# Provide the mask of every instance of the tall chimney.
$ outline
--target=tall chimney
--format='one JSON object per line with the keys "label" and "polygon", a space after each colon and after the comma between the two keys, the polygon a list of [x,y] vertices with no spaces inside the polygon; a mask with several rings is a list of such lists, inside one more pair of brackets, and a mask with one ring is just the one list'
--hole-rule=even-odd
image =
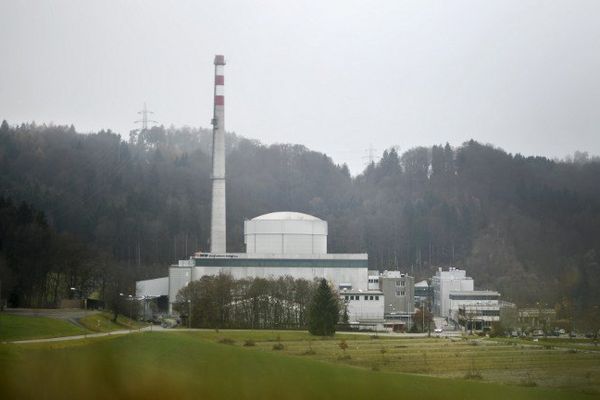
{"label": "tall chimney", "polygon": [[214,116],[212,120],[213,130],[212,161],[212,196],[211,219],[211,253],[226,253],[226,192],[225,169],[225,148],[224,115],[224,72],[225,60],[223,55],[216,55],[214,60],[215,70],[214,109]]}

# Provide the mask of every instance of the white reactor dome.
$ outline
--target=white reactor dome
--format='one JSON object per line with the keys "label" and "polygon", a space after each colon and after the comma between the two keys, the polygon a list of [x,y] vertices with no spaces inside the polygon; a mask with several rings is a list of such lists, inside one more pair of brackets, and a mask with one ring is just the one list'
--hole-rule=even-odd
{"label": "white reactor dome", "polygon": [[295,212],[274,212],[259,216],[244,222],[244,239],[246,246],[246,253],[251,254],[263,254],[296,255],[327,254],[327,222],[311,215]]}

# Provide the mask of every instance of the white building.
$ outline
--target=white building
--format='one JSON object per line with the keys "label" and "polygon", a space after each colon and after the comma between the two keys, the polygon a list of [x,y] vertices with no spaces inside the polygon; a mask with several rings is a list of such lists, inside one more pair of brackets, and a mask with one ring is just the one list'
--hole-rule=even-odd
{"label": "white building", "polygon": [[448,271],[443,271],[441,267],[432,278],[433,298],[433,314],[440,317],[450,317],[450,291],[474,291],[474,283],[472,278],[466,276],[466,271],[451,267],[450,267]]}
{"label": "white building", "polygon": [[207,275],[230,274],[234,279],[253,278],[276,278],[288,276],[310,280],[317,278],[325,278],[338,289],[368,291],[368,254],[327,254],[327,222],[310,215],[293,212],[278,212],[260,216],[244,223],[247,253],[198,253],[186,260],[180,260],[178,264],[170,267],[167,286],[163,280],[157,282],[145,281],[137,282],[136,296],[145,296],[150,287],[155,295],[157,285],[161,287],[161,294],[169,297],[170,311],[180,289],[192,281]]}
{"label": "white building", "polygon": [[367,291],[345,290],[340,293],[340,294],[347,310],[350,323],[371,324],[379,324],[383,323],[384,317],[384,294],[380,291]]}
{"label": "white building", "polygon": [[492,323],[500,320],[500,292],[485,290],[483,291],[450,291],[450,311],[451,319],[457,322],[469,330],[481,330],[490,327]]}

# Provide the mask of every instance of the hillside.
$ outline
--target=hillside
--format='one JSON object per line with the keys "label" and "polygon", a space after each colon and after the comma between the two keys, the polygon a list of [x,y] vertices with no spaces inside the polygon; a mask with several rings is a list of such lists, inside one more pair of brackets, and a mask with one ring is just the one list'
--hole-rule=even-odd
{"label": "hillside", "polygon": [[[508,154],[500,149],[470,141],[455,149],[447,145],[412,149],[402,154],[387,150],[379,163],[370,165],[358,177],[351,177],[346,167],[337,165],[326,155],[295,145],[266,145],[234,135],[228,135],[228,250],[243,251],[243,220],[271,211],[290,210],[310,213],[329,221],[329,247],[331,252],[369,252],[370,267],[384,269],[398,268],[414,273],[417,278],[430,276],[438,266],[453,264],[467,269],[479,288],[499,289],[505,297],[521,304],[562,303],[564,310],[587,310],[600,303],[600,161],[565,162]],[[208,250],[210,198],[209,155],[210,131],[199,129],[175,129],[153,128],[127,143],[110,131],[82,135],[72,127],[24,125],[11,128],[5,121],[0,128],[0,195],[17,203],[23,200],[44,213],[50,227],[63,234],[67,233],[89,246],[89,256],[133,270],[138,278],[162,274],[168,265],[198,250]],[[91,277],[75,274],[74,278],[83,288]]]}

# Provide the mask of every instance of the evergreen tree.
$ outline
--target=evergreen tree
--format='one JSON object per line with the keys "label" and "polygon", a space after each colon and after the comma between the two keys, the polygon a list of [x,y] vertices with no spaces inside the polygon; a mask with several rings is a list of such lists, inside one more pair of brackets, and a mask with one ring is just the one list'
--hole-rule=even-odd
{"label": "evergreen tree", "polygon": [[338,321],[340,308],[338,300],[336,296],[332,291],[325,279],[322,279],[313,297],[309,310],[309,331],[312,335],[325,336],[332,336],[335,332],[335,326]]}

